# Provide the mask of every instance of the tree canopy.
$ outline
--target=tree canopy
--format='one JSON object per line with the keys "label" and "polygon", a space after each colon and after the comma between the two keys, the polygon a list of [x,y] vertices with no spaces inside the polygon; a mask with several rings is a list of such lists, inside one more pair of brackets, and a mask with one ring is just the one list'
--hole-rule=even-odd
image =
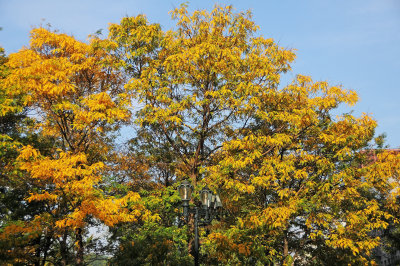
{"label": "tree canopy", "polygon": [[[282,84],[281,76],[288,72],[295,57],[294,51],[279,46],[273,39],[262,37],[249,12],[235,12],[232,6],[215,6],[213,10],[189,11],[185,4],[171,11],[176,28],[165,31],[159,24],[150,23],[144,15],[123,18],[119,24],[110,24],[108,37],[92,35],[87,43],[50,29],[36,28],[31,31],[30,45],[16,53],[1,57],[0,112],[2,124],[1,133],[1,214],[0,244],[3,248],[0,258],[4,263],[84,265],[98,259],[114,264],[187,265],[191,263],[192,227],[180,224],[181,203],[175,188],[184,180],[189,179],[196,189],[191,205],[198,205],[198,191],[206,185],[221,196],[225,215],[201,231],[201,262],[205,264],[238,265],[325,265],[334,260],[341,265],[363,265],[374,259],[373,252],[382,242],[382,230],[398,227],[400,190],[399,178],[400,156],[382,148],[382,137],[375,137],[376,122],[368,113],[356,118],[351,112],[335,116],[340,104],[355,105],[358,99],[356,92],[299,74],[290,84]],[[135,135],[121,146],[116,137],[127,128]],[[107,231],[97,237],[89,232],[95,225]]]}

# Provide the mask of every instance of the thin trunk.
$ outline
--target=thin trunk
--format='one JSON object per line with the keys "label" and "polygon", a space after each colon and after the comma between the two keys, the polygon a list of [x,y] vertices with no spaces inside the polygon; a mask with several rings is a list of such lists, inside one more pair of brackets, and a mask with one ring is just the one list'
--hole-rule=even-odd
{"label": "thin trunk", "polygon": [[65,266],[66,265],[68,264],[68,258],[67,241],[67,237],[68,235],[66,229],[65,231],[62,238],[60,242],[60,246],[61,260],[61,265]]}
{"label": "thin trunk", "polygon": [[287,265],[286,262],[287,264],[287,260],[289,253],[289,249],[288,240],[287,231],[284,231],[283,242],[283,265]]}
{"label": "thin trunk", "polygon": [[43,252],[43,258],[41,266],[45,266],[47,258],[48,251],[51,243],[52,242],[51,237],[50,235],[47,235],[45,239],[45,244]]}
{"label": "thin trunk", "polygon": [[76,265],[80,266],[84,265],[84,256],[83,258],[84,253],[83,240],[82,232],[82,228],[77,228],[75,233],[76,237],[77,245],[77,250]]}
{"label": "thin trunk", "polygon": [[34,265],[37,266],[41,265],[40,264],[41,250],[41,237],[39,236],[38,238],[34,240],[34,244],[38,246],[35,251]]}

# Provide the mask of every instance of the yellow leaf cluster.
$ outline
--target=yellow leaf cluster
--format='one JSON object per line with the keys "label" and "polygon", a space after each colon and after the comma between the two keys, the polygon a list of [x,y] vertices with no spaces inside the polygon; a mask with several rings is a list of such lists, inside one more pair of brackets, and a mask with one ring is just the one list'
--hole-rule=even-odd
{"label": "yellow leaf cluster", "polygon": [[123,92],[122,77],[114,65],[117,60],[103,48],[106,44],[95,38],[88,44],[81,42],[70,36],[47,30],[43,28],[32,29],[30,46],[10,55],[7,64],[11,71],[2,83],[7,90],[7,95],[11,98],[22,97],[25,106],[37,109],[43,132],[51,136],[67,138],[71,149],[83,150],[79,145],[89,134],[95,142],[96,134],[119,121],[128,119],[130,115],[128,108],[130,104],[130,100],[127,94]]}
{"label": "yellow leaf cluster", "polygon": [[100,173],[104,166],[102,162],[88,164],[87,156],[83,153],[73,154],[66,152],[60,152],[56,159],[40,156],[39,152],[30,146],[27,146],[22,149],[19,159],[20,168],[27,171],[32,178],[48,184],[53,189],[37,193],[33,193],[26,199],[29,201],[46,201],[56,206],[52,213],[64,213],[63,217],[55,222],[55,225],[60,228],[81,228],[85,225],[87,216],[94,217],[102,221],[108,226],[112,226],[118,223],[125,222],[134,222],[140,217],[151,218],[150,214],[143,206],[140,202],[140,196],[136,193],[131,192],[122,198],[106,197],[101,189],[97,188],[102,179]]}

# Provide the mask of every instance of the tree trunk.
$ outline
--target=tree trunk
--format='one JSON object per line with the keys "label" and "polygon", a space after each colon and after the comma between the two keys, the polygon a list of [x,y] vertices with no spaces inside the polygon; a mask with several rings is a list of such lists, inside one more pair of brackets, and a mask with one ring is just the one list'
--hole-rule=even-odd
{"label": "tree trunk", "polygon": [[77,250],[76,265],[79,266],[83,266],[84,264],[84,250],[83,243],[82,228],[77,228],[75,233],[76,237],[77,246]]}
{"label": "tree trunk", "polygon": [[45,243],[43,253],[43,258],[41,266],[45,266],[47,258],[47,254],[52,241],[51,236],[51,234],[50,234],[48,235],[47,235],[45,239]]}
{"label": "tree trunk", "polygon": [[287,260],[289,253],[288,239],[287,235],[287,231],[284,231],[283,242],[283,265],[287,265]]}
{"label": "tree trunk", "polygon": [[66,266],[68,263],[68,257],[67,242],[67,238],[68,234],[66,230],[65,231],[62,238],[60,242],[60,246],[61,260],[61,265]]}
{"label": "tree trunk", "polygon": [[41,250],[41,236],[40,236],[33,241],[35,245],[39,245],[38,246],[35,251],[34,264],[36,266],[40,266]]}

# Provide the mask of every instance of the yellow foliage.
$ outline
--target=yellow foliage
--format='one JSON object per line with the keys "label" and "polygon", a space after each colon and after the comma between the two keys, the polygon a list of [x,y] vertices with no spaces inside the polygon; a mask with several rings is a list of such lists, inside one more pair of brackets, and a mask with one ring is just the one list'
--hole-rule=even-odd
{"label": "yellow foliage", "polygon": [[[75,154],[60,152],[57,159],[52,159],[45,157],[35,157],[33,160],[31,154],[39,154],[36,150],[29,146],[24,148],[19,158],[21,169],[28,171],[32,178],[38,179],[52,185],[54,189],[40,193],[32,193],[27,201],[45,201],[50,202],[56,206],[55,212],[65,212],[66,205],[62,203],[67,202],[69,210],[63,218],[56,221],[55,225],[60,228],[79,228],[84,226],[86,217],[91,216],[103,221],[106,225],[111,226],[121,222],[132,222],[137,221],[138,217],[149,217],[149,214],[140,203],[140,196],[136,193],[131,192],[122,198],[105,197],[100,189],[95,187],[101,182],[101,177],[99,174],[104,167],[104,163],[100,162],[88,165],[87,156],[83,153]],[[135,205],[132,211],[128,211],[128,206]]]}
{"label": "yellow foliage", "polygon": [[[2,82],[1,86],[5,88],[5,95],[11,99],[22,98],[23,107],[35,111],[36,131],[55,140],[56,147],[50,148],[43,155],[36,149],[29,145],[21,148],[17,162],[20,169],[27,172],[32,183],[36,185],[25,200],[43,202],[52,209],[50,213],[44,212],[34,218],[34,222],[8,226],[1,232],[1,236],[10,237],[19,233],[27,235],[32,231],[40,232],[46,226],[54,228],[56,234],[77,229],[83,229],[87,226],[88,218],[95,218],[110,226],[123,222],[135,222],[140,218],[153,218],[141,203],[140,196],[132,192],[120,197],[111,197],[104,192],[100,185],[104,183],[103,176],[106,167],[104,161],[110,148],[106,138],[109,131],[115,130],[121,122],[129,120],[131,99],[129,94],[123,87],[123,78],[118,68],[118,59],[106,50],[111,45],[108,41],[92,38],[89,43],[80,42],[71,36],[41,28],[31,30],[30,46],[10,55],[7,63],[10,73]],[[12,102],[5,101],[1,104],[8,105],[1,111],[12,108]]]}
{"label": "yellow foliage", "polygon": [[79,149],[82,151],[82,141],[96,143],[96,136],[98,132],[104,131],[104,122],[108,129],[118,121],[127,120],[131,114],[128,109],[130,103],[128,95],[123,93],[122,78],[114,65],[117,61],[114,57],[107,53],[103,47],[108,43],[95,38],[88,44],[78,41],[72,37],[65,34],[56,33],[43,28],[32,29],[30,47],[10,55],[7,65],[12,71],[4,80],[4,85],[10,98],[22,97],[26,106],[38,109],[38,113],[42,116],[40,120],[44,121],[41,125],[44,133],[51,136],[64,138],[71,150]]}

